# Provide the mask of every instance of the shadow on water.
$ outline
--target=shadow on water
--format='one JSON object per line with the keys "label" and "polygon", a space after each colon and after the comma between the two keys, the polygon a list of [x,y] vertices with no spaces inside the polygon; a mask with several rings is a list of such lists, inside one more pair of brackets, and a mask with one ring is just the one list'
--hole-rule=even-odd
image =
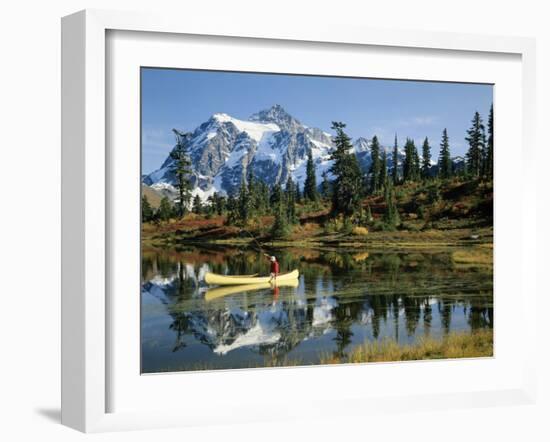
{"label": "shadow on water", "polygon": [[462,265],[455,263],[451,252],[423,253],[370,253],[359,250],[352,252],[339,250],[293,249],[273,250],[280,262],[282,272],[299,268],[300,276],[297,286],[260,286],[246,289],[208,288],[204,282],[204,274],[209,271],[222,274],[269,274],[269,262],[257,251],[234,248],[206,248],[191,247],[177,250],[157,251],[144,251],[142,258],[142,359],[144,372],[171,371],[319,363],[322,354],[340,357],[364,342],[389,338],[404,344],[414,343],[421,337],[441,337],[453,331],[471,331],[493,327],[492,265]]}

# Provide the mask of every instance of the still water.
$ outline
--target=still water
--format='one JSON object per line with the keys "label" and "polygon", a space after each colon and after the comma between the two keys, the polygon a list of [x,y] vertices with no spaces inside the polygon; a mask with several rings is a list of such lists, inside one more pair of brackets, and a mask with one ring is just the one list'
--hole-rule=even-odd
{"label": "still water", "polygon": [[279,258],[282,273],[295,268],[301,270],[297,287],[282,287],[246,291],[238,289],[227,290],[205,286],[203,279],[207,271],[224,274],[269,274],[269,262],[257,251],[238,248],[189,248],[142,252],[141,326],[142,373],[210,369],[221,369],[287,365],[318,364],[322,356],[340,357],[367,340],[393,339],[401,343],[414,343],[419,337],[428,336],[438,338],[452,331],[469,331],[493,327],[493,274],[491,265],[457,264],[453,258],[453,250],[433,252],[370,252],[366,250],[345,251],[336,249],[294,249],[268,250]]}

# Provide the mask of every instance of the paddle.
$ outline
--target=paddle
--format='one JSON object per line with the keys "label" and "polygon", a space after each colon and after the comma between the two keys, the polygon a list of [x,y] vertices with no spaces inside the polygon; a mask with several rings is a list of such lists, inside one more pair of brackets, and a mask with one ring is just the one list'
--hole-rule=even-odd
{"label": "paddle", "polygon": [[266,257],[270,257],[263,249],[261,245],[251,233],[247,230],[243,228],[241,228],[241,230],[247,233],[257,245],[259,249],[259,251],[265,255]]}

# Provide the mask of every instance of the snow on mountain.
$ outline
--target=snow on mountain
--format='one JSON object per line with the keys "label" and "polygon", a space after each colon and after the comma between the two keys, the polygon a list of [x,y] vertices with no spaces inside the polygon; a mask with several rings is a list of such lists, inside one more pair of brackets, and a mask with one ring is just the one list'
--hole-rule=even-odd
{"label": "snow on mountain", "polygon": [[[242,181],[251,173],[271,186],[275,184],[285,184],[289,177],[303,186],[306,176],[307,153],[311,151],[316,167],[317,184],[321,184],[323,172],[328,172],[332,164],[330,154],[333,147],[331,135],[319,129],[306,126],[289,114],[279,105],[275,105],[270,108],[254,114],[247,120],[241,120],[224,113],[216,113],[192,132],[188,133],[174,131],[179,142],[187,146],[192,165],[193,174],[191,178],[193,189],[193,196],[197,194],[204,200],[215,192],[229,194],[237,191]],[[144,177],[143,182],[173,199],[176,197],[174,185],[173,161],[169,155],[159,169]],[[364,138],[359,138],[355,141],[353,150],[356,154],[363,170],[368,171],[370,167],[370,142]],[[391,165],[391,154],[387,158]]]}

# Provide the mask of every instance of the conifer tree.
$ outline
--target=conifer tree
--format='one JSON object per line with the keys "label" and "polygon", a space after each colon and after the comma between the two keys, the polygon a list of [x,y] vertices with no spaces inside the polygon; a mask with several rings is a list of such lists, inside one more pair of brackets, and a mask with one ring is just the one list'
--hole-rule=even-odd
{"label": "conifer tree", "polygon": [[321,185],[321,194],[324,199],[329,199],[330,197],[330,184],[328,178],[328,174],[325,170],[322,174],[322,178],[323,178]]}
{"label": "conifer tree", "polygon": [[152,220],[153,218],[154,212],[145,194],[144,196],[143,194],[141,202],[142,216],[142,222],[148,222]]}
{"label": "conifer tree", "polygon": [[398,154],[398,146],[397,135],[395,135],[394,145],[393,149],[392,160],[392,180],[394,185],[397,185],[399,180],[399,176],[398,165],[399,161]]}
{"label": "conifer tree", "polygon": [[187,149],[187,139],[189,138],[189,134],[184,134],[174,129],[173,129],[177,142],[176,147],[170,152],[170,157],[173,161],[171,166],[172,170],[176,177],[176,182],[175,186],[178,192],[179,199],[177,205],[179,217],[183,217],[191,199],[191,189],[190,176],[192,172],[191,167],[191,162],[188,156]]}
{"label": "conifer tree", "polygon": [[261,214],[266,214],[269,212],[270,204],[270,191],[269,187],[265,182],[261,181],[260,186],[260,210]]}
{"label": "conifer tree", "polygon": [[297,221],[295,199],[296,195],[296,191],[294,183],[290,175],[286,184],[286,192],[285,199],[287,215],[288,222],[291,224],[295,224]]}
{"label": "conifer tree", "polygon": [[426,137],[423,143],[422,150],[422,178],[426,179],[429,178],[430,174],[431,164],[431,148],[429,144],[428,138]]}
{"label": "conifer tree", "polygon": [[488,178],[493,179],[493,155],[494,133],[494,122],[493,105],[491,105],[490,111],[488,119],[488,137],[486,145],[486,151],[484,157],[484,175]]}
{"label": "conifer tree", "polygon": [[192,209],[193,213],[197,214],[201,214],[203,212],[203,208],[202,201],[199,195],[197,193],[193,199],[192,205]]}
{"label": "conifer tree", "polygon": [[218,212],[218,203],[219,193],[215,192],[207,198],[206,203],[203,208],[205,214],[210,216],[214,215],[218,215],[222,214]]}
{"label": "conifer tree", "polygon": [[283,239],[287,237],[290,233],[290,229],[288,223],[287,214],[284,207],[284,202],[282,198],[278,202],[275,212],[275,220],[271,230],[271,235],[275,238],[279,239]]}
{"label": "conifer tree", "polygon": [[160,220],[164,221],[168,221],[170,218],[172,214],[172,206],[168,198],[167,197],[163,197],[160,202],[160,203],[158,211],[158,216]]}
{"label": "conifer tree", "polygon": [[316,179],[315,162],[314,164],[311,148],[308,153],[308,157],[306,167],[306,178],[304,184],[304,197],[308,200],[314,202],[318,200],[318,195]]}
{"label": "conifer tree", "polygon": [[283,198],[283,194],[282,190],[281,185],[277,183],[273,186],[270,197],[270,205],[272,209],[273,214],[276,214],[279,209],[279,204],[282,202]]}
{"label": "conifer tree", "polygon": [[438,161],[438,174],[439,178],[446,179],[450,178],[452,175],[452,165],[448,134],[446,127],[443,131],[442,138],[440,145],[440,149]]}
{"label": "conifer tree", "polygon": [[393,143],[392,162],[392,181],[394,186],[398,184],[399,180],[399,146],[397,143],[397,134],[395,134],[395,139]]}
{"label": "conifer tree", "polygon": [[379,181],[378,188],[381,189],[383,188],[388,176],[387,171],[387,156],[386,149],[382,147],[381,161],[380,168]]}
{"label": "conifer tree", "polygon": [[346,217],[352,216],[359,209],[361,194],[361,173],[357,159],[355,155],[349,152],[352,147],[351,140],[348,135],[344,132],[345,124],[340,122],[333,122],[332,129],[336,131],[336,135],[333,139],[335,147],[331,154],[331,160],[333,160],[333,164],[330,169],[331,174],[335,176],[332,193],[332,210],[333,214],[342,214]]}
{"label": "conifer tree", "polygon": [[413,140],[408,138],[407,139],[405,145],[405,158],[403,166],[403,177],[404,181],[414,181],[418,178],[419,166],[419,159],[417,150]]}
{"label": "conifer tree", "polygon": [[380,145],[376,135],[372,138],[371,147],[371,159],[370,178],[369,189],[372,193],[376,193],[379,190],[380,186],[381,161],[380,156]]}
{"label": "conifer tree", "polygon": [[234,195],[230,194],[227,199],[226,209],[228,214],[227,213],[227,218],[226,223],[229,225],[233,225],[237,223],[238,219],[238,204],[236,199]]}
{"label": "conifer tree", "polygon": [[259,192],[260,188],[259,182],[255,178],[253,174],[252,169],[250,169],[247,176],[247,193],[249,201],[248,200],[249,212],[249,217],[253,217],[259,209],[261,204],[260,200],[260,196]]}
{"label": "conifer tree", "polygon": [[213,210],[216,214],[221,216],[225,210],[227,205],[226,198],[222,196],[217,192],[214,192],[214,193],[209,199],[211,205]]}
{"label": "conifer tree", "polygon": [[302,197],[303,195],[300,189],[300,186],[298,182],[295,185],[295,201],[298,205],[299,204],[302,202]]}
{"label": "conifer tree", "polygon": [[420,159],[417,148],[414,144],[414,140],[413,142],[413,147],[414,145],[413,152],[413,160],[414,158],[413,165],[413,180],[415,181],[419,180],[420,176],[420,170],[421,172],[420,165]]}
{"label": "conifer tree", "polygon": [[392,183],[387,179],[384,188],[385,211],[383,217],[383,221],[387,228],[393,229],[400,224],[400,219],[395,199],[395,194],[394,189]]}
{"label": "conifer tree", "polygon": [[238,213],[238,218],[241,223],[245,225],[247,224],[249,219],[251,215],[251,204],[250,195],[246,184],[244,180],[242,180],[237,203]]}
{"label": "conifer tree", "polygon": [[472,125],[467,132],[468,136],[465,138],[469,145],[469,148],[466,155],[466,165],[468,174],[473,177],[478,177],[482,172],[482,156],[485,149],[486,138],[484,125],[480,114],[476,111],[473,119],[472,120]]}

